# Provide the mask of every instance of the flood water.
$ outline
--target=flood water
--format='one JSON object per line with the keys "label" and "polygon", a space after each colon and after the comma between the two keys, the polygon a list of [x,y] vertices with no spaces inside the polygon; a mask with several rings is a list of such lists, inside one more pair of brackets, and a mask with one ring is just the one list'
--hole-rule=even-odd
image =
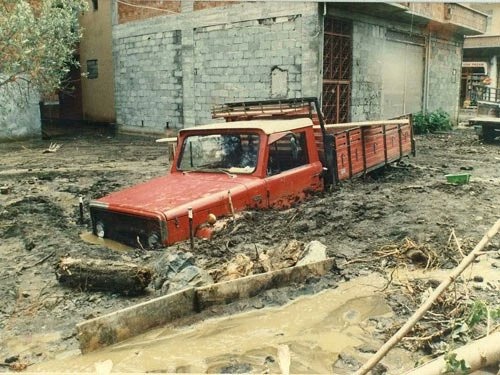
{"label": "flood water", "polygon": [[[277,357],[277,345],[288,345],[291,356],[290,373],[331,373],[333,364],[341,352],[348,352],[357,346],[369,343],[378,348],[382,343],[373,339],[372,334],[376,323],[369,318],[391,317],[392,311],[377,291],[384,286],[385,281],[381,276],[371,275],[341,284],[338,288],[325,291],[315,295],[302,297],[280,308],[266,308],[224,317],[202,321],[187,327],[163,327],[99,351],[83,355],[62,355],[60,360],[55,360],[30,367],[28,371],[73,372],[94,372],[96,364],[110,359],[113,364],[112,372],[167,372],[214,373],[229,372],[280,373]],[[396,363],[408,363],[408,358],[398,358],[402,353],[395,352],[387,359]]]}
{"label": "flood water", "polygon": [[126,251],[132,249],[131,247],[109,239],[101,238],[95,235],[91,232],[84,232],[80,234],[80,238],[85,242],[92,244],[99,245],[110,249],[116,251]]}
{"label": "flood water", "polygon": [[[184,327],[165,326],[102,350],[84,355],[73,352],[60,353],[54,360],[29,367],[27,371],[46,372],[96,372],[96,366],[110,360],[113,372],[153,372],[216,373],[227,372],[280,373],[277,351],[280,345],[288,346],[291,356],[290,373],[332,373],[332,366],[341,353],[363,363],[384,343],[373,337],[377,318],[390,318],[394,315],[380,291],[388,280],[377,274],[371,274],[340,284],[337,288],[326,290],[315,295],[301,297],[280,308],[265,308],[219,318],[212,318]],[[389,374],[400,374],[414,366],[409,353],[394,347],[382,361],[390,369]],[[492,259],[484,258],[464,272],[461,277],[471,281],[475,275],[481,275],[486,281],[499,285],[498,271],[491,266]],[[428,272],[421,270],[401,271],[394,274],[400,281],[411,279],[443,279],[449,274],[449,270],[435,270]],[[356,369],[343,366],[340,370],[336,368],[334,373],[351,374]],[[364,347],[372,350],[356,350]],[[15,342],[21,346],[27,343]]]}

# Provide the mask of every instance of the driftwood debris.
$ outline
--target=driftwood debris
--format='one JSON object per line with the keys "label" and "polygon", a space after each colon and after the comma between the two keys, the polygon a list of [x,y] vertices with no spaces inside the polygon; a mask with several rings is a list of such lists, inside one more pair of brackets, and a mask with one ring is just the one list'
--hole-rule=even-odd
{"label": "driftwood debris", "polygon": [[354,374],[359,375],[364,375],[374,367],[416,324],[423,316],[437,299],[451,283],[455,281],[460,274],[480,255],[482,250],[496,234],[500,229],[500,218],[495,223],[476,246],[444,280],[440,284],[427,299],[408,320],[378,351]]}
{"label": "driftwood debris", "polygon": [[[468,368],[467,372],[472,372],[487,366],[494,365],[500,362],[500,348],[498,344],[500,341],[500,332],[495,333],[463,346],[453,351],[456,355],[457,360],[464,360]],[[445,356],[441,356],[416,368],[406,373],[405,375],[439,375],[445,373],[446,369],[446,361]]]}
{"label": "driftwood debris", "polygon": [[141,294],[151,281],[152,273],[150,269],[134,264],[114,261],[108,261],[97,259],[77,259],[69,257],[65,257],[60,260],[56,266],[56,277],[60,283],[72,287],[90,291],[105,291],[129,295],[134,295]]}

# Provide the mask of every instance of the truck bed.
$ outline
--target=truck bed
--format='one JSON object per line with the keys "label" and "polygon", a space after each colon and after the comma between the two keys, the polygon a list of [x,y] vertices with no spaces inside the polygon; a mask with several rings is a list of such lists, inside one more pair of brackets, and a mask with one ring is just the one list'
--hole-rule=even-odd
{"label": "truck bed", "polygon": [[[394,120],[340,124],[331,126],[325,125],[327,133],[334,135],[334,155],[336,155],[336,179],[340,181],[361,175],[400,159],[405,156],[409,155],[413,152],[412,137],[412,131],[410,119]],[[315,125],[316,141],[320,154],[320,158],[324,159],[323,136],[320,128]]]}
{"label": "truck bed", "polygon": [[361,175],[400,159],[415,152],[411,116],[403,116],[397,119],[336,124],[325,124],[316,98],[297,98],[299,99],[273,100],[223,104],[212,111],[213,118],[224,118],[227,122],[257,119],[288,119],[304,117],[310,118],[314,124],[315,138],[320,159],[324,166],[328,166],[325,150],[325,135],[332,135],[333,159],[330,184]]}

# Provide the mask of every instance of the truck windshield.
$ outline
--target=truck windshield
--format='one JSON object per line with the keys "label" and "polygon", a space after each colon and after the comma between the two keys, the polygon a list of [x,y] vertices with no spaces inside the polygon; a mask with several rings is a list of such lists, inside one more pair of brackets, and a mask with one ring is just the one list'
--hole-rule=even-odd
{"label": "truck windshield", "polygon": [[256,134],[248,134],[233,133],[229,134],[194,135],[186,137],[182,145],[180,156],[178,160],[177,169],[184,171],[215,172],[223,172],[249,174],[255,171],[259,149],[259,136]]}

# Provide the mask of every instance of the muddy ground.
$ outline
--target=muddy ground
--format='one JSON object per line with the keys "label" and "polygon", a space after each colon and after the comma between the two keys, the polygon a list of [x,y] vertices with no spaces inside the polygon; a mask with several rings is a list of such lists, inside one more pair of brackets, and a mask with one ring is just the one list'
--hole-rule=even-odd
{"label": "muddy ground", "polygon": [[[241,252],[254,257],[256,247],[262,251],[295,239],[305,243],[315,239],[327,245],[328,255],[336,258],[339,269],[321,280],[312,279],[302,285],[295,285],[278,292],[268,292],[249,303],[238,303],[217,313],[226,313],[284,303],[291,299],[326,288],[335,288],[338,283],[374,272],[383,274],[392,283],[395,268],[432,268],[451,269],[462,259],[455,240],[450,234],[454,231],[463,253],[469,252],[500,215],[500,143],[481,144],[471,129],[457,129],[451,133],[417,136],[417,155],[365,177],[343,183],[331,192],[321,194],[289,210],[252,212],[230,224],[210,241],[196,240],[195,264],[210,271]],[[0,144],[0,239],[0,362],[33,364],[52,358],[59,352],[78,348],[74,324],[158,296],[160,292],[151,286],[144,295],[131,297],[101,292],[86,292],[61,286],[55,278],[54,265],[62,256],[87,257],[129,261],[152,267],[164,254],[160,251],[148,252],[138,249],[115,251],[85,242],[79,236],[91,229],[86,205],[84,223],[79,223],[78,197],[82,196],[85,202],[166,172],[169,164],[165,144],[155,143],[154,138],[126,135],[87,134],[53,139],[62,146],[56,153],[44,153],[51,142],[47,140],[20,141]],[[400,283],[398,288],[391,287],[386,299],[395,312],[394,317],[381,323],[378,334],[382,340],[397,329],[418,305],[422,294],[437,283],[432,281],[424,283],[414,282]],[[494,279],[467,281],[465,296],[460,303],[448,296],[442,300],[435,314],[447,315],[458,303],[464,308],[455,314],[463,318],[471,300],[480,300],[498,309],[499,269]],[[439,352],[451,332],[445,321],[433,326],[431,320],[412,334],[433,337],[403,344],[416,357]],[[500,267],[500,234],[488,248],[487,259],[491,268]],[[458,172],[472,173],[470,184],[456,186],[447,183],[444,174]],[[331,367],[337,369],[357,367],[347,355]],[[187,243],[172,246],[175,251],[190,249]],[[8,364],[3,364],[0,371],[9,369]]]}

